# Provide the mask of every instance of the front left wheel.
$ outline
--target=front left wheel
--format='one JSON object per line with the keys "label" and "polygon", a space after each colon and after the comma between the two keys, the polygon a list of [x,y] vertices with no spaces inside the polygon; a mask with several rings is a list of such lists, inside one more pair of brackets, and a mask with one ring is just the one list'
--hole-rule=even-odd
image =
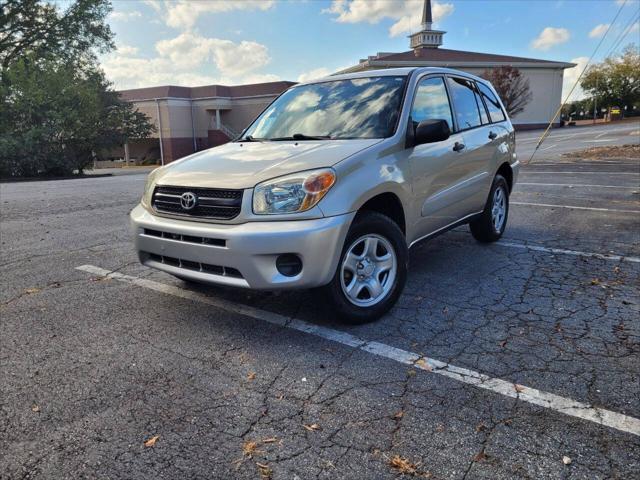
{"label": "front left wheel", "polygon": [[366,212],[359,213],[348,232],[337,269],[332,280],[324,289],[332,305],[338,314],[344,321],[354,324],[368,323],[379,318],[395,304],[405,285],[408,265],[408,250],[404,235],[396,223],[386,216],[376,212]]}

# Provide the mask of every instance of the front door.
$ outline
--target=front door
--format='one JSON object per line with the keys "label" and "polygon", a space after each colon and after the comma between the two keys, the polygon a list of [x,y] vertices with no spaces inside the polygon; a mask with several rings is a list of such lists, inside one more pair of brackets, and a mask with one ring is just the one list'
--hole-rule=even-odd
{"label": "front door", "polygon": [[409,153],[409,161],[412,174],[412,187],[417,209],[421,215],[416,226],[416,237],[425,236],[442,228],[457,220],[453,187],[462,180],[464,169],[459,167],[464,162],[461,147],[465,143],[462,134],[455,133],[453,117],[444,77],[440,76],[431,76],[421,80],[418,84],[411,112],[412,128],[422,121],[432,119],[446,120],[453,133],[447,140],[415,146]]}

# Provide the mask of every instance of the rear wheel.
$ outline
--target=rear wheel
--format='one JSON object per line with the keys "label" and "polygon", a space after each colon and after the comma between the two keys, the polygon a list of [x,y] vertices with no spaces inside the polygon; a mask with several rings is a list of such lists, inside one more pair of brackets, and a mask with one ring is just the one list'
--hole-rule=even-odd
{"label": "rear wheel", "polygon": [[497,241],[503,234],[507,223],[509,208],[509,190],[507,182],[500,174],[495,176],[485,207],[481,215],[470,223],[470,229],[472,234],[476,240],[487,243]]}
{"label": "rear wheel", "polygon": [[362,212],[356,218],[347,235],[338,266],[333,279],[324,289],[333,307],[344,321],[356,324],[374,321],[385,313],[394,305],[403,289],[406,281],[408,258],[408,251],[404,235],[396,223],[386,216],[376,212]]}

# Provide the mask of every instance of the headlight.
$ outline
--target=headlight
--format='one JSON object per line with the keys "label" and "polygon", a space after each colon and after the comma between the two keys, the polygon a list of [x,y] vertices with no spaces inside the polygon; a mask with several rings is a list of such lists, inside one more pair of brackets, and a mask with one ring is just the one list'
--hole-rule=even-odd
{"label": "headlight", "polygon": [[161,167],[159,167],[152,171],[147,177],[141,202],[145,207],[150,207],[152,200],[152,196],[158,174],[160,173]]}
{"label": "headlight", "polygon": [[321,200],[335,183],[336,175],[332,168],[301,172],[270,180],[257,185],[254,190],[253,197],[253,213],[258,214],[281,214],[302,212],[311,209]]}

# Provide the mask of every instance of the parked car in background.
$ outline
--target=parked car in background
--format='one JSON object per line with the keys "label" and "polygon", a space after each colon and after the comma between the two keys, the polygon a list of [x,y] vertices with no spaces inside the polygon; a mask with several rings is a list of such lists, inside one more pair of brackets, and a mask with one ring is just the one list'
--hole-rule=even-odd
{"label": "parked car in background", "polygon": [[467,222],[476,240],[489,243],[502,237],[508,219],[509,196],[518,175],[514,130],[494,89],[486,80],[455,70],[435,68],[406,68],[334,76],[294,86],[277,98],[234,142],[189,156],[150,173],[141,203],[131,213],[131,223],[140,262],[189,281],[257,289],[322,288],[336,311],[346,321],[358,323],[376,320],[393,306],[403,289],[407,278],[408,250],[412,245]]}

